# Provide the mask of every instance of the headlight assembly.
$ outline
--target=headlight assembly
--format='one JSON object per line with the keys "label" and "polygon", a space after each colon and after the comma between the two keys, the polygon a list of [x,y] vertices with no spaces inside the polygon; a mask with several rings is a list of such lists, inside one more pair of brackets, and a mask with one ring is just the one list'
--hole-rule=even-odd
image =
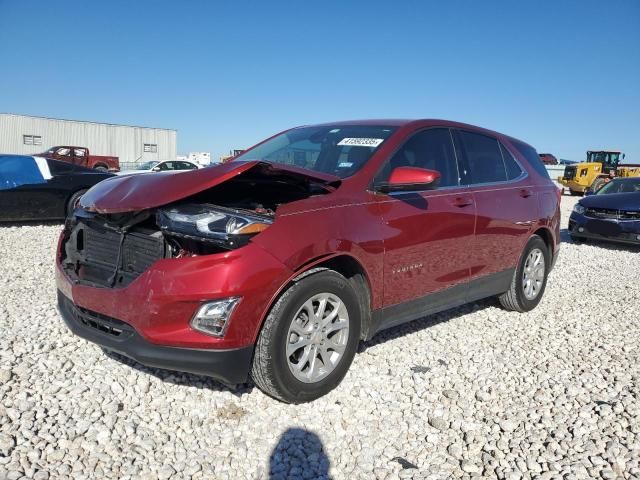
{"label": "headlight assembly", "polygon": [[197,240],[210,241],[232,248],[236,248],[245,244],[251,236],[263,231],[271,225],[272,219],[246,212],[210,205],[185,204],[159,210],[156,215],[157,225],[166,233]]}
{"label": "headlight assembly", "polygon": [[579,203],[576,203],[573,208],[573,211],[578,214],[582,214],[585,212],[585,208]]}

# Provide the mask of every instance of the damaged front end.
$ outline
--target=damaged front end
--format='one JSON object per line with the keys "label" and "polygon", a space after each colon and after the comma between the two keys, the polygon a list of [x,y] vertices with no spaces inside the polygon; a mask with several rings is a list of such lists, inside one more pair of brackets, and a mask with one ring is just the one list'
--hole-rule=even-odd
{"label": "damaged front end", "polygon": [[[275,220],[277,210],[280,205],[331,192],[337,183],[307,176],[297,171],[288,171],[257,161],[251,169],[242,164],[238,175],[226,174],[224,180],[204,179],[201,191],[191,183],[185,190],[186,196],[181,199],[174,189],[164,196],[169,202],[162,203],[162,196],[158,194],[158,173],[143,182],[136,178],[134,183],[126,177],[121,177],[86,193],[74,214],[66,223],[62,241],[61,266],[69,278],[76,283],[109,288],[126,287],[159,260],[221,253],[243,247],[254,237],[271,226]],[[148,200],[144,209],[134,211],[129,205],[141,206],[147,190]],[[172,176],[179,179],[187,173]]]}

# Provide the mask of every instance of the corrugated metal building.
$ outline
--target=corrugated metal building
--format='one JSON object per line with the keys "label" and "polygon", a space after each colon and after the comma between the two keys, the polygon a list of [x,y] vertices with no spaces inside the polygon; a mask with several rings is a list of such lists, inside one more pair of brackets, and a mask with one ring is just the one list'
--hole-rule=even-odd
{"label": "corrugated metal building", "polygon": [[131,162],[141,162],[151,160],[162,160],[175,159],[177,154],[176,130],[69,120],[13,114],[0,113],[0,153],[32,154],[43,152],[56,145],[70,145],[87,147],[91,154],[118,156],[122,165]]}

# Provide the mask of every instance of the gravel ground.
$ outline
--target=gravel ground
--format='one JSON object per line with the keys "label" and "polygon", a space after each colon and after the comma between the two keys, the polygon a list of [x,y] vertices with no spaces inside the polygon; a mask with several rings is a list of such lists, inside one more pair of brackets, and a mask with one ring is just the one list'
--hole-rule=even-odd
{"label": "gravel ground", "polygon": [[[55,310],[53,254],[60,225],[0,227],[0,288],[0,478],[161,478],[472,478],[640,478],[640,324],[639,249],[570,243],[565,233],[561,254],[542,303],[530,314],[505,313],[490,300],[459,308],[380,334],[363,348],[339,389],[311,404],[291,406],[274,401],[249,384],[232,391],[209,379],[146,368],[120,357],[106,356],[100,348],[70,335]],[[563,197],[563,226],[576,199]]]}

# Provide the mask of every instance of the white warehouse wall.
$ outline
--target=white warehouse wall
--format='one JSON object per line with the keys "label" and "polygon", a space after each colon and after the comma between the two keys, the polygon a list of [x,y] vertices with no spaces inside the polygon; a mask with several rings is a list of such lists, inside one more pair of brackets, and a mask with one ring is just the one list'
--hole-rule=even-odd
{"label": "white warehouse wall", "polygon": [[[177,154],[177,130],[100,123],[46,118],[14,114],[0,113],[0,153],[31,154],[42,152],[56,145],[70,145],[88,147],[92,155],[117,155],[122,162],[175,159]],[[24,145],[23,135],[33,135],[42,137],[42,145]],[[143,152],[144,144],[157,144],[157,152]]]}

